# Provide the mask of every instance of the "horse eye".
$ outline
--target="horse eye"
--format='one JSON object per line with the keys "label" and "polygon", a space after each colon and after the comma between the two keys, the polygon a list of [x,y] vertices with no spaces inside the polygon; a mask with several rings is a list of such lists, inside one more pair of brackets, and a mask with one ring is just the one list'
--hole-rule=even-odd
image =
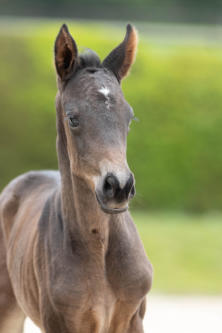
{"label": "horse eye", "polygon": [[79,126],[79,119],[78,119],[74,117],[70,117],[69,120],[69,125],[73,128],[75,128]]}

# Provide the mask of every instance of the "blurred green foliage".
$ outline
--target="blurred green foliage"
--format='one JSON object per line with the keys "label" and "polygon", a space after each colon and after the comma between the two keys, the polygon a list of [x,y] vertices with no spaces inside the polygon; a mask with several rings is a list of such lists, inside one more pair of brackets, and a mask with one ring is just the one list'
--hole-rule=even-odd
{"label": "blurred green foliage", "polygon": [[[182,4],[185,5],[190,4],[194,6],[198,4],[200,7],[205,6],[216,6],[221,5],[221,4],[220,0],[210,0],[212,1],[206,0],[94,0],[94,4],[101,4],[99,5],[107,4],[111,4],[115,3],[120,4],[127,4],[131,3],[136,4],[142,4],[146,5],[152,3],[150,4],[155,4],[162,5],[160,4],[178,5]],[[72,0],[39,0],[40,4],[42,2],[44,3],[55,4],[73,4]],[[35,1],[37,0],[19,0],[18,2],[22,4],[33,3],[37,2]],[[74,2],[78,3],[82,3],[87,4],[91,2],[90,0],[77,0]]]}
{"label": "blurred green foliage", "polygon": [[205,23],[212,23],[217,24],[222,22],[222,13],[221,15],[222,4],[221,0],[135,0],[74,0],[2,0],[0,3],[0,11],[1,15],[11,16],[46,17],[63,17],[105,20],[131,20],[159,22],[182,22]]}
{"label": "blurred green foliage", "polygon": [[[222,143],[222,49],[190,46],[166,46],[148,43],[147,36],[141,35],[137,60],[132,70],[132,74],[123,83],[123,90],[127,99],[133,107],[139,122],[132,123],[128,141],[128,156],[129,164],[136,176],[137,195],[133,203],[136,208],[161,209],[176,209],[201,212],[209,210],[220,210],[222,206],[222,155],[221,151]],[[18,22],[0,30],[0,114],[0,185],[1,189],[10,179],[23,172],[32,169],[57,168],[55,145],[55,114],[54,99],[56,92],[56,84],[52,56],[54,39],[59,29],[59,24],[51,23],[32,24],[31,21],[23,24]],[[124,38],[124,31],[116,26],[88,23],[70,24],[70,29],[79,45],[92,48],[103,58]]]}

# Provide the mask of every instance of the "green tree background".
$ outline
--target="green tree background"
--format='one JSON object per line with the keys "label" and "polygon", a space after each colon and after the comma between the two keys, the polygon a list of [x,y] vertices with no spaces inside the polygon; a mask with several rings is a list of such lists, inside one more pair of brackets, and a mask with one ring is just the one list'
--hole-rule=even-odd
{"label": "green tree background", "polygon": [[[123,90],[127,99],[133,107],[140,122],[132,123],[128,141],[128,155],[129,163],[136,176],[137,196],[133,203],[135,208],[159,210],[179,210],[195,212],[217,211],[222,209],[222,156],[221,152],[222,142],[222,49],[218,46],[168,45],[148,42],[146,35],[146,30],[142,30],[137,59],[131,74],[123,83]],[[0,132],[0,186],[2,187],[18,174],[32,169],[57,168],[57,162],[55,148],[55,115],[54,100],[56,89],[54,69],[52,64],[54,39],[60,26],[59,22],[38,22],[27,25],[27,21],[17,22],[7,21],[2,26],[0,38],[1,47],[0,60],[0,89],[1,93],[0,106],[1,113]],[[115,27],[111,25],[83,22],[69,26],[80,46],[94,48],[102,58],[123,39],[125,31],[124,25]]]}

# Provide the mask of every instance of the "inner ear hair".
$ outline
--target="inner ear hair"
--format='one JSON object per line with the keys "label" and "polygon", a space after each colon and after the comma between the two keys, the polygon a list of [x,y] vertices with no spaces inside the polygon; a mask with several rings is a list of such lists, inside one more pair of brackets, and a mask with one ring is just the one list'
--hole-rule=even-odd
{"label": "inner ear hair", "polygon": [[135,28],[130,25],[128,25],[127,28],[127,33],[129,29],[129,34],[126,34],[125,53],[124,60],[122,65],[120,68],[119,72],[119,76],[122,78],[126,76],[128,74],[131,67],[135,60],[136,56],[138,40],[138,36],[136,31]]}
{"label": "inner ear hair", "polygon": [[68,30],[67,25],[63,24],[56,39],[55,44],[55,64],[57,72],[59,76],[62,80],[67,80],[73,72],[75,67],[76,62],[77,60],[78,52],[76,44]]}
{"label": "inner ear hair", "polygon": [[103,66],[111,70],[116,76],[119,81],[120,81],[128,74],[131,67],[135,59],[137,49],[138,39],[137,33],[134,27],[129,24],[128,23],[126,34],[124,39],[122,43],[118,46],[107,56],[103,62]]}

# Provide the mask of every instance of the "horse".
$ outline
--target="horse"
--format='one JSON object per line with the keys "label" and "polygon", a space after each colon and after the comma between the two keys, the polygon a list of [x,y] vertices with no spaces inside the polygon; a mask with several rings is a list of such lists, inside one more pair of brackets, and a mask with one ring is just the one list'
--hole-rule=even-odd
{"label": "horse", "polygon": [[0,236],[0,333],[21,333],[26,315],[45,333],[144,333],[143,320],[146,308],[146,296],[152,285],[152,268],[128,209],[129,202],[135,193],[135,181],[126,159],[126,144],[130,123],[134,116],[133,110],[124,98],[121,88],[121,81],[128,73],[135,57],[137,45],[137,33],[134,27],[128,23],[124,40],[102,61],[95,52],[89,49],[79,54],[76,43],[65,24],[61,28],[55,41],[54,54],[58,91],[56,97],[56,118],[57,136],[56,143],[59,171],[31,171],[19,176],[10,182],[2,192],[0,198],[0,218],[2,229]]}

